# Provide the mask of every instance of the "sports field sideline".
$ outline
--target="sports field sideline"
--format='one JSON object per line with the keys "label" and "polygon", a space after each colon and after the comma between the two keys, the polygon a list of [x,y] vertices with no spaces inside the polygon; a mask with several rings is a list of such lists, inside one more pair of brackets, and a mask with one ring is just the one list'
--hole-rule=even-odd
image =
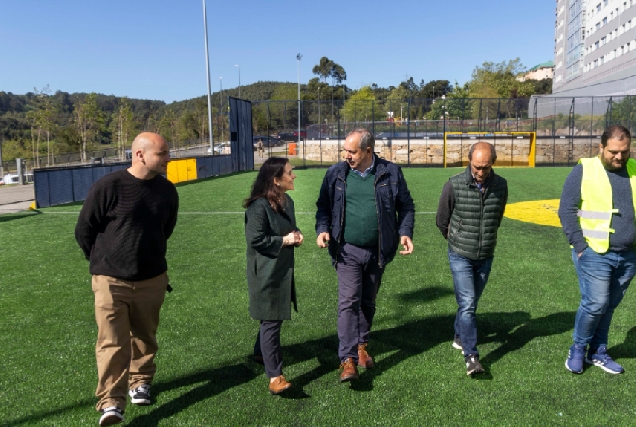
{"label": "sports field sideline", "polygon": [[[179,185],[181,204],[178,223],[168,249],[169,274],[174,291],[165,298],[159,330],[158,372],[152,389],[157,401],[150,407],[127,406],[126,426],[199,426],[485,425],[633,425],[636,387],[636,301],[630,291],[615,314],[610,333],[610,353],[627,371],[622,375],[610,375],[593,366],[577,377],[564,368],[579,297],[578,285],[565,235],[554,224],[554,208],[569,168],[494,168],[509,181],[510,216],[549,225],[504,218],[492,272],[477,314],[481,360],[488,373],[480,378],[467,378],[461,353],[451,347],[455,304],[444,239],[435,226],[436,205],[444,182],[461,169],[411,169],[403,170],[417,208],[413,255],[398,258],[388,266],[378,298],[378,309],[369,347],[378,367],[361,373],[359,382],[339,384],[336,327],[337,282],[326,251],[316,247],[313,214],[324,169],[299,170],[292,195],[306,242],[295,252],[299,312],[283,325],[284,373],[295,389],[287,398],[269,396],[264,368],[249,360],[258,326],[248,315],[242,199],[248,195],[255,171]],[[73,232],[80,203],[15,214],[0,215],[0,410],[0,426],[44,425],[73,426],[96,425],[95,398],[96,372],[94,354],[96,331],[88,265],[74,239]]]}

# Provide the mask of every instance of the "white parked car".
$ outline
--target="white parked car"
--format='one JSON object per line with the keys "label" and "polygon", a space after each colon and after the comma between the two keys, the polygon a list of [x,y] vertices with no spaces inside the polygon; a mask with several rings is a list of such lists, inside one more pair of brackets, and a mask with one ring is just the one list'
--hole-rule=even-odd
{"label": "white parked car", "polygon": [[[214,152],[218,154],[229,154],[230,152],[230,142],[220,142],[222,143],[214,144]],[[207,152],[208,154],[212,153],[212,149],[208,147]]]}

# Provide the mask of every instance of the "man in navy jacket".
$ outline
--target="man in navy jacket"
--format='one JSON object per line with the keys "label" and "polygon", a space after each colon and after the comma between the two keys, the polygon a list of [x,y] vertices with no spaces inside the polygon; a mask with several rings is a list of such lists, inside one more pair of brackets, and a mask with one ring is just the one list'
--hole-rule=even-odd
{"label": "man in navy jacket", "polygon": [[375,365],[367,350],[369,336],[375,311],[375,301],[385,267],[394,257],[400,243],[405,249],[399,252],[405,256],[413,251],[412,241],[415,207],[403,175],[399,167],[374,155],[374,136],[367,129],[357,129],[347,135],[344,146],[345,160],[329,168],[324,178],[317,204],[316,223],[317,245],[322,248],[327,247],[338,276],[338,315],[339,357],[343,371],[340,376],[340,382],[355,380],[359,376],[357,366],[371,368]]}

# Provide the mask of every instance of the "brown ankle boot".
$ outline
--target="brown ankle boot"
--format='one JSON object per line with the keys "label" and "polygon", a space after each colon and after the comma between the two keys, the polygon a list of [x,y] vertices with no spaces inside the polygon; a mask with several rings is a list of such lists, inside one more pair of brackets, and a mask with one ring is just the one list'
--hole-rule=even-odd
{"label": "brown ankle boot", "polygon": [[292,387],[292,384],[286,381],[285,377],[283,375],[279,375],[273,382],[270,382],[269,387],[270,394],[277,395]]}
{"label": "brown ankle boot", "polygon": [[356,364],[352,358],[348,358],[340,365],[340,369],[343,369],[343,371],[340,375],[340,382],[345,382],[353,380],[357,380],[359,378],[359,374],[357,369]]}
{"label": "brown ankle boot", "polygon": [[374,367],[374,362],[372,357],[368,354],[367,349],[368,343],[358,344],[358,366],[363,368],[370,369]]}

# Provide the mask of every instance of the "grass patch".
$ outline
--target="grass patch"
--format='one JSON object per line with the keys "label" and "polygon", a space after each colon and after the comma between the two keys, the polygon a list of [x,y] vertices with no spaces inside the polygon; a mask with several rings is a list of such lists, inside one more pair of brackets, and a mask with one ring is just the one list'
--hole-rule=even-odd
{"label": "grass patch", "polygon": [[[378,298],[378,310],[369,348],[378,365],[352,384],[338,384],[336,317],[337,297],[336,277],[326,252],[314,244],[315,203],[325,169],[298,170],[294,198],[300,226],[307,242],[296,251],[299,313],[283,325],[284,372],[295,388],[289,399],[269,396],[263,368],[248,361],[258,326],[248,315],[242,199],[248,194],[255,172],[203,180],[178,187],[182,211],[168,250],[169,275],[175,291],[165,298],[159,330],[158,372],[152,389],[157,401],[152,407],[127,407],[127,425],[139,426],[278,425],[340,426],[361,423],[372,425],[631,425],[634,415],[632,400],[636,367],[636,330],[632,316],[636,303],[629,292],[615,314],[610,336],[610,353],[628,372],[614,377],[595,367],[576,377],[563,367],[569,345],[579,293],[567,242],[561,229],[504,219],[491,276],[478,310],[479,346],[488,375],[479,380],[466,377],[461,353],[451,347],[455,302],[444,240],[435,226],[434,214],[443,183],[460,169],[404,169],[417,209],[413,255],[398,258],[388,267]],[[81,204],[45,208],[38,213],[0,215],[0,233],[2,237],[0,302],[0,426],[41,425],[80,426],[96,424],[94,343],[96,332],[88,266],[72,235]],[[510,183],[510,202],[558,198],[569,168],[503,169],[498,170]]]}

